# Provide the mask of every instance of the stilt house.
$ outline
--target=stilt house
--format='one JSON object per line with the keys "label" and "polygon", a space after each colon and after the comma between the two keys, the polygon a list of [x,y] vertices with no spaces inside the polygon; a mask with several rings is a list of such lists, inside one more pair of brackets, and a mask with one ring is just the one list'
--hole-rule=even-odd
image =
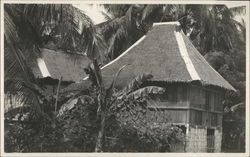
{"label": "stilt house", "polygon": [[174,151],[181,152],[221,152],[222,128],[223,101],[225,90],[235,90],[219,73],[215,71],[197,50],[186,35],[182,31],[178,22],[168,22],[166,23],[155,23],[150,31],[146,35],[142,37],[117,58],[102,68],[102,73],[105,85],[108,86],[111,82],[114,74],[124,65],[128,64],[128,66],[121,72],[117,81],[117,87],[123,87],[134,78],[139,75],[145,73],[150,73],[154,76],[152,82],[160,84],[164,87],[166,87],[166,92],[162,95],[157,95],[153,97],[157,102],[157,108],[162,110],[171,117],[169,123],[181,126],[186,136],[184,143],[177,145]]}

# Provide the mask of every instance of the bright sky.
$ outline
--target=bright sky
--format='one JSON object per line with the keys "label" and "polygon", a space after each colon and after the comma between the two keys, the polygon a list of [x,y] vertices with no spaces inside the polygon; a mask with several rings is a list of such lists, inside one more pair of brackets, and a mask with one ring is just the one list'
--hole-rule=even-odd
{"label": "bright sky", "polygon": [[226,4],[229,8],[233,7],[244,6],[240,3],[230,3]]}
{"label": "bright sky", "polygon": [[83,11],[93,20],[94,24],[96,24],[106,21],[104,15],[101,13],[106,11],[105,10],[102,6],[95,4],[73,4],[73,6],[77,7],[77,8],[82,10]]}
{"label": "bright sky", "polygon": [[[105,18],[105,17],[102,13],[102,12],[106,12],[104,8],[103,7],[103,6],[96,4],[86,4],[83,3],[79,4],[74,4],[72,5],[82,10],[83,11],[93,20],[94,24],[102,23],[102,22],[106,21]],[[238,6],[242,6],[242,3],[230,3],[230,2],[226,4],[229,8]],[[241,21],[241,18],[245,19],[246,22],[246,17],[241,16],[237,16],[236,15],[235,20],[240,21]]]}

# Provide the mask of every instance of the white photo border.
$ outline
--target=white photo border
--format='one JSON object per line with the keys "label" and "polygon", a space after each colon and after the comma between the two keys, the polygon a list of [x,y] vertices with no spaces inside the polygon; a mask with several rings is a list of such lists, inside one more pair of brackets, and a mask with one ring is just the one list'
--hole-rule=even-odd
{"label": "white photo border", "polygon": [[[249,7],[250,1],[192,1],[184,0],[180,1],[176,0],[168,1],[170,0],[123,0],[125,1],[119,0],[91,0],[93,1],[87,0],[53,0],[55,1],[47,0],[1,0],[1,54],[0,58],[1,78],[0,86],[1,90],[1,114],[0,112],[1,118],[1,127],[0,134],[1,132],[0,141],[1,139],[0,148],[0,156],[6,157],[11,156],[11,157],[28,156],[35,156],[39,157],[50,156],[60,156],[64,157],[72,156],[76,157],[81,156],[94,157],[98,156],[107,157],[119,157],[124,156],[131,157],[129,156],[153,157],[158,156],[156,157],[175,156],[199,157],[206,156],[212,156],[216,157],[220,156],[231,157],[245,157],[249,156],[249,111],[250,113],[249,106],[249,66],[250,68],[249,61],[249,21],[250,23],[249,16],[250,12],[249,11]],[[246,128],[246,146],[245,153],[166,153],[107,153],[5,153],[4,150],[4,66],[4,21],[4,4],[11,3],[13,4],[18,3],[24,3],[28,4],[35,3],[41,3],[45,4],[47,3],[54,4],[58,3],[63,4],[83,4],[81,3],[88,4],[134,4],[138,3],[143,4],[167,4],[165,3],[172,4],[231,4],[229,3],[240,4],[246,6],[246,62]]]}

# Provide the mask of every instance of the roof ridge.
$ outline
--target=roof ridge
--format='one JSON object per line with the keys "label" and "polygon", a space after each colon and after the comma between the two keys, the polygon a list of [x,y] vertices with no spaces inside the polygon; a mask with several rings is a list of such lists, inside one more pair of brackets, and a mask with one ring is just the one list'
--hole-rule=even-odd
{"label": "roof ridge", "polygon": [[183,35],[185,33],[178,31],[174,30],[174,34],[176,39],[180,54],[181,54],[182,59],[183,59],[186,66],[188,72],[190,76],[193,80],[201,80],[201,79],[198,73],[195,68],[193,63],[192,60],[191,60],[187,50],[185,40],[184,42]]}
{"label": "roof ridge", "polygon": [[[233,89],[234,90],[236,91],[236,89],[224,78],[222,76],[219,72],[214,69],[204,57],[204,56],[201,55],[201,53],[196,53],[196,55],[198,55],[203,61],[207,66],[208,64],[208,68],[211,68],[217,75],[228,83]],[[184,35],[184,34],[185,33],[181,34]],[[192,45],[193,47],[195,46],[193,45]]]}
{"label": "roof ridge", "polygon": [[169,22],[159,22],[153,23],[153,26],[160,25],[178,25],[179,27],[180,23],[179,21],[171,21]]}

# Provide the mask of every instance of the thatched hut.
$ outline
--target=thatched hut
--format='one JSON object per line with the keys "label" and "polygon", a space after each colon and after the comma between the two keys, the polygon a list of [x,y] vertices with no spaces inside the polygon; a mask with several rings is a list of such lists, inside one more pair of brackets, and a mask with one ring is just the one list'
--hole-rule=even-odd
{"label": "thatched hut", "polygon": [[[85,73],[84,69],[89,65],[90,61],[87,56],[80,53],[72,53],[63,51],[59,49],[55,49],[51,46],[46,45],[44,48],[40,49],[39,57],[34,58],[34,56],[30,56],[26,58],[28,65],[31,69],[34,76],[37,80],[44,88],[48,93],[52,94],[56,94],[59,81],[61,79],[60,87],[60,91],[63,91],[63,89],[71,84],[75,85],[76,82],[80,82],[83,78],[87,76]],[[20,107],[26,107],[27,105],[22,102],[21,99],[17,99],[19,95],[14,95],[5,93],[5,105],[4,110],[5,108],[4,114],[9,112],[14,113],[19,110]],[[81,85],[88,85],[81,88],[89,88],[88,84],[87,83]],[[63,97],[64,96],[61,92],[59,96]],[[80,86],[77,84],[78,88]]]}
{"label": "thatched hut", "polygon": [[33,60],[33,63],[30,63],[32,67],[31,67],[34,74],[36,78],[44,78],[49,77],[55,79],[59,79],[61,76],[63,81],[74,82],[78,82],[83,79],[82,78],[86,76],[84,69],[90,62],[90,61],[86,55],[74,53],[68,53],[60,50],[56,50],[44,48],[42,49],[41,50],[41,56],[37,60]]}
{"label": "thatched hut", "polygon": [[31,68],[34,75],[38,80],[40,82],[48,88],[52,88],[50,89],[55,92],[56,88],[57,88],[58,82],[61,78],[61,89],[73,83],[80,82],[86,75],[84,69],[89,65],[90,61],[86,55],[74,53],[69,53],[59,50],[55,50],[47,48],[43,48],[39,51],[41,51],[40,57],[36,59],[30,59],[28,62]]}
{"label": "thatched hut", "polygon": [[122,88],[135,77],[144,73],[150,73],[154,76],[151,83],[160,85],[166,87],[166,92],[162,95],[157,95],[153,97],[157,102],[157,108],[160,109],[171,117],[168,123],[181,126],[186,136],[186,140],[184,144],[179,146],[173,151],[200,152],[220,152],[221,148],[222,130],[223,98],[226,90],[235,90],[219,73],[215,71],[197,50],[186,35],[181,31],[179,22],[168,22],[166,23],[155,23],[150,31],[146,35],[142,37],[117,58],[106,65],[102,69],[102,73],[105,86],[109,86],[116,72],[124,65],[128,65],[120,74],[116,83],[118,88]]}

